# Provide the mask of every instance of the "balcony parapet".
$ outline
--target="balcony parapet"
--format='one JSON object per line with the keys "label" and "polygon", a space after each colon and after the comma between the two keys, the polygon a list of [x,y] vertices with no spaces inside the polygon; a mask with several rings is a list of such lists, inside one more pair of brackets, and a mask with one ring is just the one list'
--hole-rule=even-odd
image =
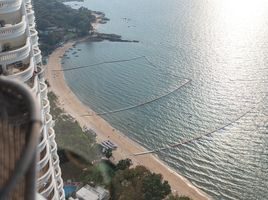
{"label": "balcony parapet", "polygon": [[45,71],[43,67],[41,66],[37,66],[37,74],[39,79],[40,79],[44,78],[44,71]]}
{"label": "balcony parapet", "polygon": [[35,22],[35,17],[33,9],[30,7],[31,8],[26,8],[26,11],[29,24],[34,24]]}
{"label": "balcony parapet", "polygon": [[37,46],[38,45],[38,41],[39,37],[38,36],[38,32],[34,29],[30,29],[30,33],[31,37],[32,45],[36,45]]}
{"label": "balcony parapet", "polygon": [[43,109],[45,114],[49,113],[50,111],[50,105],[48,100],[46,99],[42,99],[43,103]]}
{"label": "balcony parapet", "polygon": [[7,76],[12,79],[16,79],[24,82],[28,81],[33,75],[34,71],[34,65],[33,58],[31,58],[30,61],[30,63],[27,68],[17,73],[15,73],[11,75]]}
{"label": "balcony parapet", "polygon": [[44,82],[40,82],[40,92],[42,100],[43,98],[47,98],[47,86]]}
{"label": "balcony parapet", "polygon": [[63,180],[61,179],[60,178],[59,183],[57,181],[58,187],[59,191],[62,187],[63,189]]}
{"label": "balcony parapet", "polygon": [[22,4],[22,0],[3,0],[5,1],[1,1],[0,4],[0,13],[2,14],[18,11],[20,8]]}
{"label": "balcony parapet", "polygon": [[46,114],[46,121],[47,131],[51,126],[52,128],[53,123],[52,116],[50,114]]}
{"label": "balcony parapet", "polygon": [[46,151],[45,155],[41,158],[40,159],[38,162],[37,166],[37,170],[40,171],[42,169],[43,169],[50,159],[50,154],[49,149],[47,144],[46,147]]}
{"label": "balcony parapet", "polygon": [[60,194],[60,200],[65,200],[65,196],[63,188],[61,188],[60,191],[59,196]]}
{"label": "balcony parapet", "polygon": [[55,183],[53,179],[52,179],[49,185],[45,190],[40,193],[42,196],[47,197],[48,197],[54,188]]}
{"label": "balcony parapet", "polygon": [[28,56],[29,58],[30,48],[30,38],[27,38],[26,44],[24,46],[14,50],[3,52],[0,53],[0,64],[9,64],[26,59]]}
{"label": "balcony parapet", "polygon": [[36,45],[34,46],[33,47],[34,53],[35,63],[37,64],[42,63],[42,57],[41,52],[38,46]]}
{"label": "balcony parapet", "polygon": [[57,145],[55,141],[55,140],[51,142],[50,141],[51,147],[51,151],[52,155],[56,155],[57,153]]}
{"label": "balcony parapet", "polygon": [[43,174],[42,175],[42,176],[38,178],[37,183],[37,189],[39,190],[41,186],[47,182],[52,176],[53,169],[50,162],[49,163],[49,167],[48,167],[46,172]]}
{"label": "balcony parapet", "polygon": [[[61,171],[58,165],[56,166],[54,166],[55,171],[55,175],[56,179],[57,180],[61,179]],[[57,160],[59,160],[58,158]]]}
{"label": "balcony parapet", "polygon": [[31,89],[34,94],[37,94],[38,90],[38,86],[39,86],[38,82],[38,78],[36,75],[34,78],[34,85]]}
{"label": "balcony parapet", "polygon": [[53,128],[51,126],[49,129],[48,137],[49,141],[53,141],[55,138],[55,132]]}
{"label": "balcony parapet", "polygon": [[26,21],[25,16],[23,16],[21,22],[18,23],[13,25],[5,25],[5,26],[0,28],[0,36],[1,40],[4,39],[2,40],[8,39],[15,38],[24,34],[26,29]]}

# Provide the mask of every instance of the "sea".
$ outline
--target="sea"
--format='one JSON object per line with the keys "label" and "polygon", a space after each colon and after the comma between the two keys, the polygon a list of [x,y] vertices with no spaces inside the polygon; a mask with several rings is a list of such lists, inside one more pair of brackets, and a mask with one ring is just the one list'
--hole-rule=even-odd
{"label": "sea", "polygon": [[86,0],[82,2],[66,2],[75,9],[83,6],[92,10],[104,12],[110,20],[107,24],[98,25],[98,32],[117,34],[128,40],[138,40],[140,43],[126,42],[81,42],[62,60],[64,69],[85,66],[81,69],[65,71],[65,77],[70,87],[82,102],[89,106],[117,129],[149,150],[156,150],[155,155],[169,166],[188,179],[196,186],[215,199],[238,200],[268,200],[268,104],[268,1],[262,0]]}

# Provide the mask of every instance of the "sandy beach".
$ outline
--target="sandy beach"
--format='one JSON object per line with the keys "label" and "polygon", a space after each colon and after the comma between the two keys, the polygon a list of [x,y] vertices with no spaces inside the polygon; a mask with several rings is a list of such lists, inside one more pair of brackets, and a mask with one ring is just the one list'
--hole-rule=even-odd
{"label": "sandy beach", "polygon": [[[114,128],[106,121],[99,116],[95,115],[91,116],[81,116],[80,113],[94,113],[94,111],[80,101],[70,89],[65,81],[64,75],[62,71],[53,71],[62,69],[61,63],[61,59],[64,53],[76,43],[74,42],[69,42],[55,50],[49,57],[46,67],[46,78],[51,86],[50,89],[57,95],[59,102],[59,106],[67,113],[77,120],[81,127],[86,127],[93,130],[97,135],[97,142],[109,139],[118,145],[117,150],[113,152],[113,154],[115,161],[126,158],[131,158],[134,165],[143,165],[153,172],[162,174],[164,179],[167,180],[172,188],[172,191],[177,193],[180,195],[185,195],[190,197],[195,200],[201,200],[210,199],[210,197],[194,186],[186,179],[167,166],[161,161],[151,154],[136,156],[132,155],[139,152],[146,151],[146,149],[123,134]],[[96,23],[93,27],[96,28]]]}

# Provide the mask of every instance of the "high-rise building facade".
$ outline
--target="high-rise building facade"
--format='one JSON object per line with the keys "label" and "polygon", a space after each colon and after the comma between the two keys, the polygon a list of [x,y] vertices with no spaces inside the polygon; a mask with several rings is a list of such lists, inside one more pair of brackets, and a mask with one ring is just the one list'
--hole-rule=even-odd
{"label": "high-rise building facade", "polygon": [[0,75],[19,80],[27,84],[35,94],[40,104],[41,111],[40,111],[43,124],[41,132],[41,138],[38,149],[39,160],[37,164],[37,168],[38,172],[37,177],[37,192],[42,195],[46,199],[62,200],[66,198],[64,196],[63,183],[61,176],[61,170],[59,166],[59,158],[57,154],[57,145],[55,141],[55,133],[53,127],[54,123],[50,114],[50,104],[47,97],[47,86],[44,79],[44,70],[42,64],[41,52],[38,46],[38,35],[35,26],[35,16],[31,0],[0,0]]}

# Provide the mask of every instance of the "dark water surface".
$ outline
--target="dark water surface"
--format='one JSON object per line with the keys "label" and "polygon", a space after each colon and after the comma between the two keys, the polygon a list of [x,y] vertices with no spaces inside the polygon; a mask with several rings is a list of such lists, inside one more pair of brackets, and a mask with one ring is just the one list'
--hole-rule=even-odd
{"label": "dark water surface", "polygon": [[[134,109],[103,116],[107,120],[115,127],[148,149],[153,149],[162,147],[212,131],[228,124],[230,125],[194,143],[158,153],[160,158],[200,188],[216,199],[268,199],[268,109],[266,96],[268,91],[267,85],[268,65],[268,1],[230,0],[88,0],[84,2],[71,2],[67,4],[77,7],[82,5],[94,10],[104,11],[111,20],[108,24],[99,26],[99,30],[103,32],[121,34],[124,39],[139,40],[141,43],[115,43],[111,42],[91,43],[81,43],[73,50],[67,53],[72,59],[64,59],[64,68],[68,68],[111,60],[124,59],[142,56],[146,56],[155,66],[150,65],[146,59],[142,58],[130,62],[106,64],[78,70],[66,71],[65,75],[69,85],[78,97],[97,112],[104,112],[135,105],[173,90],[184,82],[185,77],[193,81],[174,93],[151,103]],[[246,113],[247,114],[234,123],[229,123]],[[79,53],[73,55],[74,50]]]}

